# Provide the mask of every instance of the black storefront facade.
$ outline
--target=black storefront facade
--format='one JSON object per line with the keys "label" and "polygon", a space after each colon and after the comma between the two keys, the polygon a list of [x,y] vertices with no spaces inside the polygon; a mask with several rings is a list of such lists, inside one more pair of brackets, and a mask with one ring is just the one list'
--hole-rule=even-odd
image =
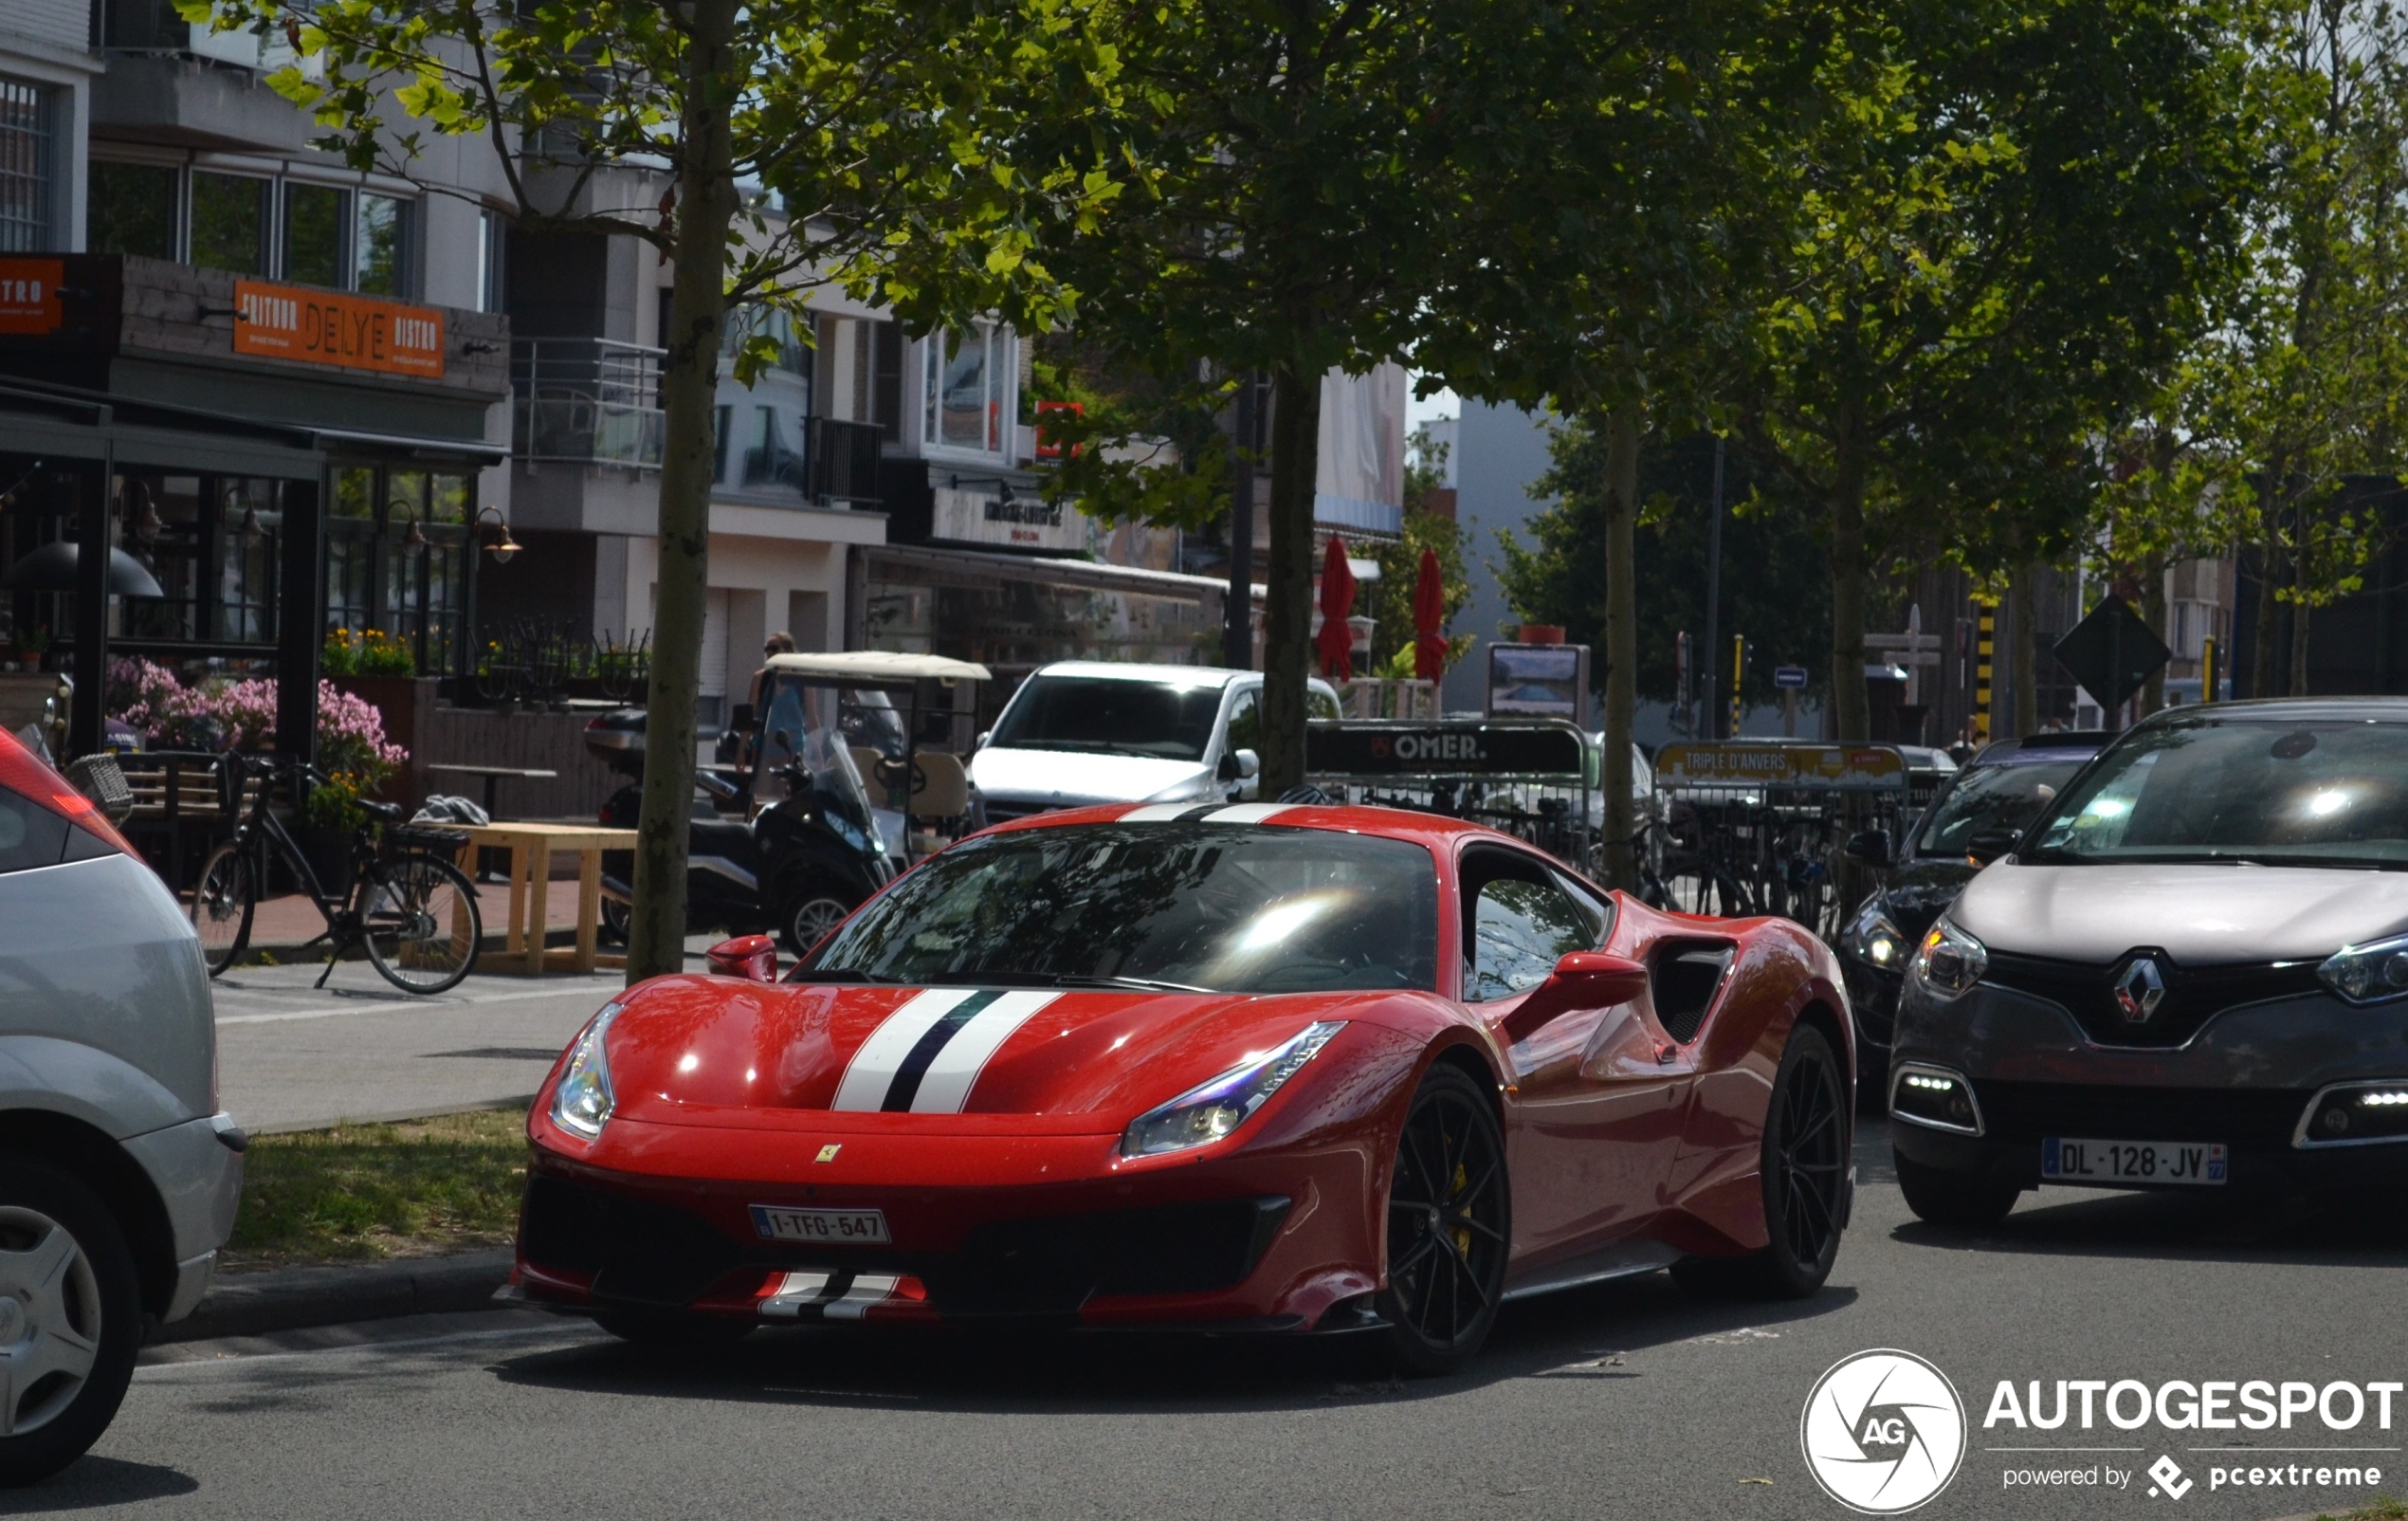
{"label": "black storefront facade", "polygon": [[[492,503],[479,477],[507,453],[490,439],[496,404],[507,398],[508,323],[504,317],[368,299],[120,255],[0,258],[0,666],[66,671],[75,681],[68,748],[78,754],[101,744],[108,659],[141,654],[186,674],[278,677],[278,750],[306,755],[314,733],[321,651],[332,629],[379,630],[411,649],[420,674],[458,679],[470,671],[478,517]],[[78,548],[24,563],[62,539]],[[111,596],[109,576],[147,594]]]}

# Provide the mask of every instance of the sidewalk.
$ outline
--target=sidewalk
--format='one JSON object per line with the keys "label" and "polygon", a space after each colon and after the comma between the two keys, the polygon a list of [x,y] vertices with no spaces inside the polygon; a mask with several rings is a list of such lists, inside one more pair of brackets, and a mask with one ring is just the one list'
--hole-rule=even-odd
{"label": "sidewalk", "polygon": [[[311,988],[324,965],[314,959],[296,964],[234,967],[213,982],[222,1107],[255,1132],[312,1128],[342,1122],[402,1119],[522,1101],[532,1095],[559,1051],[595,1011],[623,989],[621,974],[524,976],[474,974],[449,993],[429,998],[403,994],[383,980],[364,960],[337,964],[323,990]],[[687,968],[702,971],[702,952],[720,937],[704,934],[687,938]]]}

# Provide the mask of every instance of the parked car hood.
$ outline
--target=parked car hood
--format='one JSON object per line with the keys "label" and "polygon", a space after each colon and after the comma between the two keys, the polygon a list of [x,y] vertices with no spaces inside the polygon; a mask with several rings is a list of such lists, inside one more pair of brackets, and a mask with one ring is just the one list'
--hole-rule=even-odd
{"label": "parked car hood", "polygon": [[2210,865],[2027,866],[2009,856],[1980,873],[1961,893],[1948,917],[1995,950],[2104,964],[2139,946],[2163,949],[2180,964],[2208,964],[2323,959],[2345,944],[2377,939],[2408,928],[2408,872]]}
{"label": "parked car hood", "polygon": [[1911,859],[1891,871],[1884,883],[1881,895],[1885,911],[1909,942],[1919,941],[1941,912],[1944,911],[1979,870],[1961,856]]}
{"label": "parked car hood", "polygon": [[1380,1019],[1378,1004],[1408,995],[1327,993],[1271,996],[993,988],[758,984],[719,976],[657,979],[630,992],[605,1037],[618,1114],[661,1124],[742,1124],[736,1113],[905,1112],[952,1130],[982,1115],[1051,1118],[1067,1132],[1119,1131],[1132,1118],[1284,1043],[1318,1019]]}
{"label": "parked car hood", "polygon": [[1199,800],[1206,800],[1212,778],[1209,768],[1198,762],[1102,753],[990,747],[975,754],[969,765],[970,781],[983,797],[1065,807],[1151,800],[1165,793],[1193,787]]}

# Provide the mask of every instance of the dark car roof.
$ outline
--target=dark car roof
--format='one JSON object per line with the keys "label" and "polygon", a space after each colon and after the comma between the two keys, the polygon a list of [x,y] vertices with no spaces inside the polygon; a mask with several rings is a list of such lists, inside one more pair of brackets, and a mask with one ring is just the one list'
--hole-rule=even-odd
{"label": "dark car roof", "polygon": [[2039,733],[2029,736],[2000,740],[1986,746],[1968,762],[1968,768],[2085,760],[2107,744],[2115,736],[2104,730],[2073,730]]}

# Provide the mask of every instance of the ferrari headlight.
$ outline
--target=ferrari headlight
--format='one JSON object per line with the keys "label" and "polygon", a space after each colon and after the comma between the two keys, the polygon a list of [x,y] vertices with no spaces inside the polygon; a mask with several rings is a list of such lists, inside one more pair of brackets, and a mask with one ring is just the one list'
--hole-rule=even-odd
{"label": "ferrari headlight", "polygon": [[1904,969],[1910,944],[1906,934],[1882,911],[1877,899],[1852,922],[1841,936],[1842,948],[1859,961],[1884,972],[1898,973]]}
{"label": "ferrari headlight", "polygon": [[556,1089],[551,1111],[555,1124],[589,1139],[596,1138],[613,1110],[614,1101],[605,1045],[605,1035],[622,1006],[614,1002],[605,1006],[581,1035]]}
{"label": "ferrari headlight", "polygon": [[1215,1142],[1234,1131],[1342,1028],[1345,1021],[1320,1021],[1311,1025],[1286,1043],[1135,1119],[1125,1130],[1121,1148],[1125,1157],[1157,1155]]}
{"label": "ferrari headlight", "polygon": [[2408,995],[2408,936],[2399,936],[2344,947],[2321,964],[2317,975],[2327,987],[2349,1002],[2361,1004],[2390,1000]]}
{"label": "ferrari headlight", "polygon": [[1972,988],[1987,970],[1987,951],[1978,940],[1942,917],[1925,938],[1909,966],[1909,980],[1938,1000],[1948,1001]]}

